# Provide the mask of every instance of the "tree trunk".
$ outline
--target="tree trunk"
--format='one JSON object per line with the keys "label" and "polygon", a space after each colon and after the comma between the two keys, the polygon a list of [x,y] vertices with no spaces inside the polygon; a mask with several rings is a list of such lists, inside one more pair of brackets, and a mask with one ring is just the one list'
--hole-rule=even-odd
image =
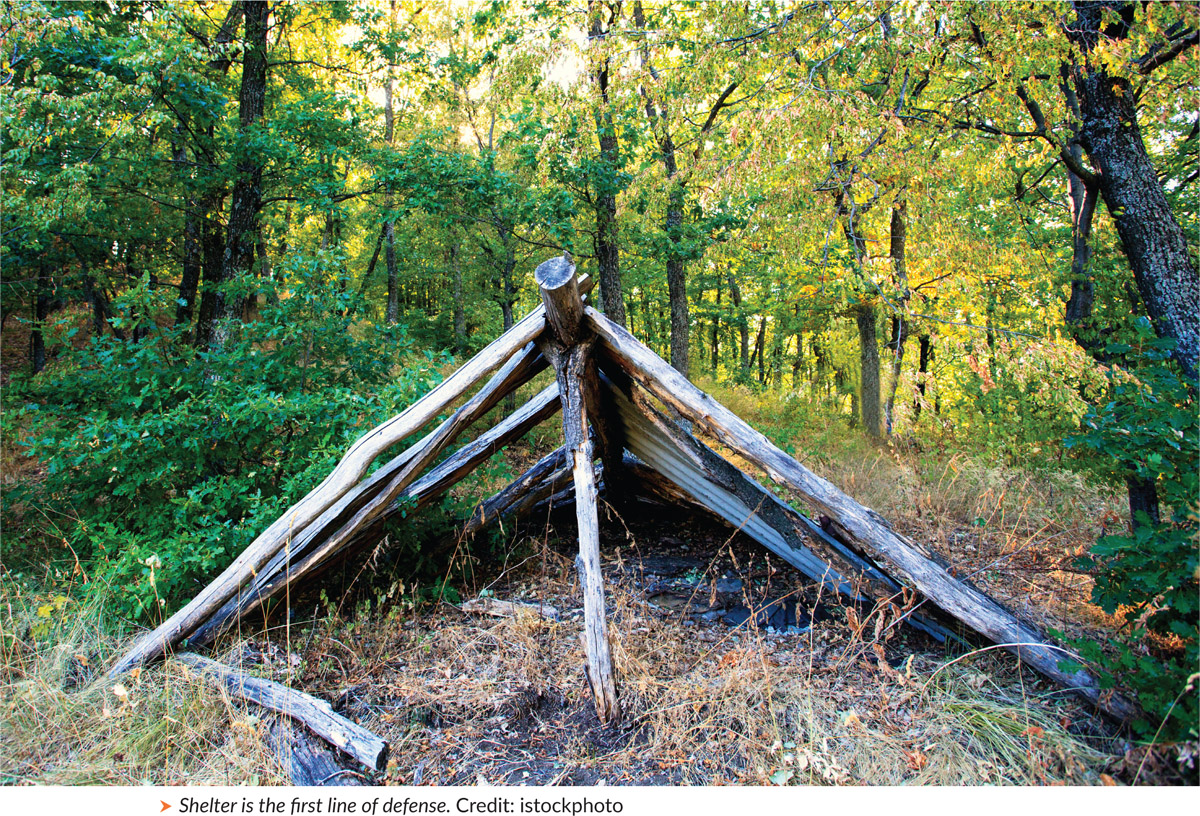
{"label": "tree trunk", "polygon": [[457,353],[461,353],[465,350],[467,343],[467,332],[464,301],[465,292],[463,276],[459,256],[459,246],[456,238],[452,238],[448,251],[453,283],[453,319],[454,345]]}
{"label": "tree trunk", "polygon": [[399,305],[399,293],[398,270],[395,250],[394,229],[394,222],[390,220],[384,223],[383,231],[385,250],[385,260],[387,271],[387,300],[385,316],[386,323],[393,324],[398,323]]}
{"label": "tree trunk", "polygon": [[901,293],[902,310],[892,318],[892,329],[889,347],[892,353],[891,379],[885,408],[886,432],[890,435],[894,429],[894,411],[895,397],[902,371],[904,350],[908,332],[904,307],[910,296],[908,285],[906,267],[906,226],[907,204],[906,199],[900,199],[893,207],[891,214],[890,243],[890,253],[896,287]]}
{"label": "tree trunk", "polygon": [[[177,304],[174,322],[177,327],[189,323],[194,314],[201,273],[202,255],[201,214],[197,213],[197,202],[189,198],[185,203],[186,211],[184,219],[183,238],[183,256],[179,298]],[[175,150],[174,159],[181,172],[187,158],[186,148],[180,144]]]}
{"label": "tree trunk", "polygon": [[794,336],[795,339],[796,349],[792,365],[792,390],[798,392],[800,387],[800,378],[802,369],[804,365],[803,342],[803,332],[797,332]]}
{"label": "tree trunk", "polygon": [[211,345],[218,301],[217,294],[221,281],[222,258],[224,249],[224,231],[219,219],[222,208],[223,195],[217,191],[202,199],[203,222],[201,226],[202,243],[201,292],[199,300],[199,312],[194,345],[198,348],[207,348]]}
{"label": "tree trunk", "polygon": [[721,296],[722,292],[720,276],[719,272],[716,278],[716,289],[715,306],[712,323],[711,332],[711,370],[714,377],[717,373],[719,364],[719,347],[720,313]]}
{"label": "tree trunk", "polygon": [[[860,387],[858,400],[864,429],[871,438],[879,438],[882,433],[880,418],[881,396],[876,323],[877,319],[875,307],[864,301],[853,309],[858,329],[860,345]],[[867,241],[859,225],[860,210],[847,203],[854,199],[847,187],[841,187],[835,195],[837,211],[842,218],[842,226],[845,237],[854,254],[857,276],[861,280],[865,277],[864,268],[867,258]]]}
{"label": "tree trunk", "polygon": [[[672,181],[667,213],[664,224],[670,247],[666,265],[670,311],[670,359],[672,367],[687,377],[689,372],[689,308],[686,286],[686,269],[680,246],[682,242],[682,225],[684,192],[681,185]],[[673,143],[668,135],[662,142],[663,163],[670,181],[676,174]]]}
{"label": "tree trunk", "polygon": [[44,324],[50,313],[51,309],[52,294],[49,274],[44,261],[39,264],[34,306],[34,318],[33,325],[30,335],[30,361],[32,374],[37,374],[44,369],[46,360],[44,334]]}
{"label": "tree trunk", "polygon": [[876,310],[872,305],[860,304],[854,311],[859,334],[861,371],[860,404],[863,428],[870,437],[877,438],[881,436],[880,405],[880,377],[876,325],[877,319]]}
{"label": "tree trunk", "polygon": [[358,292],[358,298],[361,300],[364,296],[367,288],[374,273],[380,255],[382,250],[386,228],[386,224],[380,230],[365,272],[360,280]]}
{"label": "tree trunk", "polygon": [[777,324],[773,334],[772,349],[771,374],[772,384],[775,389],[779,389],[782,384],[782,362],[784,350],[784,336]]}
{"label": "tree trunk", "polygon": [[[590,76],[600,95],[600,104],[594,112],[599,148],[599,165],[601,170],[597,179],[595,192],[596,232],[594,242],[603,311],[612,320],[622,326],[627,322],[622,293],[618,245],[619,229],[616,198],[618,189],[619,146],[609,96],[609,60],[606,56]],[[606,33],[601,16],[601,4],[589,4],[589,38],[602,46]]]}
{"label": "tree trunk", "polygon": [[1161,522],[1156,484],[1154,480],[1140,478],[1132,475],[1126,477],[1131,524],[1135,530],[1143,526],[1143,522],[1139,516],[1143,512],[1156,525]]}
{"label": "tree trunk", "polygon": [[502,312],[503,329],[507,331],[514,323],[514,316],[513,309],[516,299],[516,289],[514,277],[517,262],[512,244],[512,229],[507,223],[500,221],[497,230],[505,254],[501,268],[500,287],[500,305]]}
{"label": "tree trunk", "polygon": [[1135,110],[1138,94],[1127,78],[1110,76],[1101,61],[1090,58],[1102,36],[1126,37],[1119,25],[1102,29],[1104,10],[1133,11],[1132,4],[1110,3],[1076,3],[1077,25],[1068,28],[1068,37],[1083,50],[1084,62],[1072,65],[1072,77],[1080,109],[1080,139],[1094,165],[1100,169],[1096,180],[1130,263],[1143,302],[1160,336],[1173,338],[1177,344],[1172,355],[1190,379],[1196,380],[1200,351],[1200,285],[1183,230],[1171,210],[1153,164],[1146,151]]}
{"label": "tree trunk", "polygon": [[760,323],[756,338],[754,352],[752,356],[752,361],[757,361],[758,367],[758,379],[760,384],[765,384],[765,352],[764,348],[766,321],[766,316],[760,316]]}
{"label": "tree trunk", "polygon": [[[385,258],[387,273],[387,301],[385,315],[386,324],[394,324],[398,323],[399,305],[399,288],[394,231],[395,222],[390,213],[393,203],[393,192],[390,183],[385,192],[384,206],[388,213],[383,229],[383,239],[386,245]],[[394,70],[389,63],[385,93],[385,141],[389,147],[394,146]],[[389,30],[394,33],[396,26],[397,7],[395,0],[390,0]]]}
{"label": "tree trunk", "polygon": [[[1068,198],[1072,219],[1072,260],[1070,274],[1071,292],[1065,308],[1065,321],[1076,343],[1101,364],[1108,362],[1102,335],[1092,320],[1094,301],[1094,284],[1089,265],[1091,254],[1090,237],[1099,188],[1097,183],[1089,183],[1068,168]],[[1159,520],[1159,505],[1155,481],[1128,476],[1126,480],[1131,522],[1135,530],[1141,526],[1139,511],[1147,514],[1157,524]],[[1076,163],[1081,160],[1082,149],[1077,143],[1068,147]]]}
{"label": "tree trunk", "polygon": [[[1072,257],[1070,273],[1071,293],[1065,308],[1065,322],[1075,341],[1085,350],[1095,356],[1101,349],[1100,339],[1092,323],[1095,289],[1090,267],[1091,250],[1090,238],[1099,188],[1097,184],[1088,184],[1079,176],[1068,170],[1068,200],[1072,223]],[[1078,162],[1082,157],[1082,148],[1077,144],[1072,144],[1069,149]]]}
{"label": "tree trunk", "polygon": [[919,353],[917,389],[919,396],[914,405],[913,423],[915,424],[919,419],[926,394],[929,365],[933,357],[933,350],[931,337],[927,334],[920,334],[919,339]]}
{"label": "tree trunk", "polygon": [[819,332],[813,331],[811,338],[811,348],[813,357],[815,361],[815,370],[816,382],[818,386],[824,386],[824,392],[827,400],[830,393],[830,386],[829,379],[827,375],[828,365],[827,355],[821,345]]}
{"label": "tree trunk", "polygon": [[[253,262],[258,217],[261,206],[262,159],[250,153],[238,162],[221,270],[221,287],[247,274]],[[268,5],[264,0],[244,0],[244,43],[243,70],[239,98],[240,137],[244,148],[249,140],[247,133],[264,115],[266,97]],[[217,350],[223,348],[232,329],[232,323],[243,315],[245,297],[219,288],[216,294],[216,303],[210,348]]]}
{"label": "tree trunk", "polygon": [[741,309],[742,301],[740,289],[733,275],[730,271],[726,276],[730,287],[731,302],[734,308],[739,337],[739,366],[742,377],[748,379],[750,372],[749,339],[749,328],[747,319]]}

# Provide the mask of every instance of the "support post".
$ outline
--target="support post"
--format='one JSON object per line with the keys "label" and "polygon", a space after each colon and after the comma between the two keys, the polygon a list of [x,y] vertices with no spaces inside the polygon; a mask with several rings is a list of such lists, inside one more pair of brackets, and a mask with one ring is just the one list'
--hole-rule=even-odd
{"label": "support post", "polygon": [[583,305],[575,279],[575,269],[567,256],[542,263],[534,273],[539,285],[551,336],[541,348],[556,368],[563,414],[564,444],[574,477],[579,546],[576,562],[584,604],[584,643],[586,655],[585,669],[600,720],[606,723],[619,721],[621,715],[611,658],[607,629],[599,544],[599,526],[593,444],[588,429],[589,411],[588,396],[598,394],[595,364],[591,354],[592,340],[582,328]]}

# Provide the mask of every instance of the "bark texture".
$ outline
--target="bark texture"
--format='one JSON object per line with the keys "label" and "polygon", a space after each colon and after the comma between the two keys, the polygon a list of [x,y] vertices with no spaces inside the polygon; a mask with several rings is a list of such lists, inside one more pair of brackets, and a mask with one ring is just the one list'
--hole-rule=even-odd
{"label": "bark texture", "polygon": [[1076,25],[1068,27],[1068,35],[1084,54],[1071,70],[1080,113],[1080,140],[1096,168],[1100,193],[1113,219],[1130,264],[1143,302],[1160,336],[1173,338],[1177,344],[1173,356],[1189,378],[1196,380],[1200,353],[1200,285],[1195,266],[1188,253],[1186,237],[1167,200],[1155,168],[1147,152],[1136,114],[1137,91],[1126,77],[1111,75],[1092,53],[1103,37],[1125,38],[1122,25],[1104,27],[1103,12],[1108,8],[1123,16],[1135,14],[1132,3],[1101,2],[1091,3],[1075,2]]}
{"label": "bark texture", "polygon": [[[594,242],[603,311],[610,319],[622,326],[626,325],[626,314],[623,300],[618,246],[619,228],[617,217],[617,177],[619,166],[619,145],[609,95],[610,60],[605,56],[596,62],[591,75],[599,95],[599,104],[594,114],[602,170],[595,189],[596,232]],[[589,2],[589,39],[601,47],[615,19],[615,11],[605,27],[602,3]]]}

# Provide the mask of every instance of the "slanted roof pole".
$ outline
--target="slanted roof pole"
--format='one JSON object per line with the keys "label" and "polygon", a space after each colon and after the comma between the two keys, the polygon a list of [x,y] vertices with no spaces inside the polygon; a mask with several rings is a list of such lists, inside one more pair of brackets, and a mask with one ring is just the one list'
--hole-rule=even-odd
{"label": "slanted roof pole", "polygon": [[594,337],[583,325],[584,305],[580,294],[573,262],[565,255],[542,263],[534,272],[545,308],[549,337],[543,336],[542,351],[556,369],[562,406],[564,445],[573,474],[579,545],[576,561],[584,602],[584,643],[586,654],[585,670],[594,698],[598,717],[604,722],[617,722],[621,716],[608,639],[600,556],[596,481],[594,466],[595,452],[588,429],[589,419],[596,420],[598,381],[592,353]]}

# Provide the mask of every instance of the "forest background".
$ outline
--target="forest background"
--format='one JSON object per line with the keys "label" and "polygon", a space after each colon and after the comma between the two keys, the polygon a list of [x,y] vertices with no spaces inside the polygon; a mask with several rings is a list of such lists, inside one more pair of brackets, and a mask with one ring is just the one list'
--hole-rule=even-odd
{"label": "forest background", "polygon": [[[3,183],[4,594],[46,626],[97,599],[112,620],[148,626],[179,606],[327,471],[355,436],[404,407],[538,302],[532,267],[566,250],[599,283],[598,306],[696,382],[756,406],[761,429],[796,452],[837,428],[841,443],[917,462],[980,461],[1049,476],[1068,472],[1120,498],[1072,567],[1093,580],[1092,601],[1113,619],[1109,642],[1071,644],[1142,703],[1141,739],[1197,737],[1197,506],[1198,202],[1197,5],[1182,3],[872,3],[260,2],[5,3],[0,7]],[[435,528],[481,497],[463,494],[431,514]],[[417,562],[408,585],[436,584],[440,567]],[[8,627],[6,655],[24,640]]]}

